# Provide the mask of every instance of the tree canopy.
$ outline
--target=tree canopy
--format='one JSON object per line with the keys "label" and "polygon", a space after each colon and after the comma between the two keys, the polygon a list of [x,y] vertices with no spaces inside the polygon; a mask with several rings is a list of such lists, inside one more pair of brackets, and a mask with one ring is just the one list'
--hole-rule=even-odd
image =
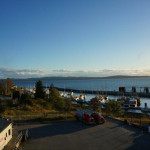
{"label": "tree canopy", "polygon": [[61,98],[59,93],[57,89],[55,88],[54,87],[52,83],[49,90],[50,96],[49,94],[49,99],[53,109],[59,109],[63,108],[64,103],[63,105],[62,101],[62,98]]}
{"label": "tree canopy", "polygon": [[50,101],[51,104],[53,109],[55,109],[63,111],[70,111],[71,107],[71,104],[70,99],[65,99],[61,97],[60,96],[59,91],[55,88],[53,84],[52,83],[49,90],[50,90],[49,94],[50,93],[49,97]]}
{"label": "tree canopy", "polygon": [[11,89],[13,86],[13,81],[9,78],[8,78],[4,80],[1,80],[0,85],[0,94],[5,94],[3,95],[7,94],[11,94]]}
{"label": "tree canopy", "polygon": [[107,104],[106,105],[106,112],[110,114],[119,115],[122,111],[120,102],[113,100],[109,100]]}
{"label": "tree canopy", "polygon": [[38,80],[35,85],[36,90],[35,93],[35,98],[45,98],[45,92],[43,86],[43,84],[41,80]]}
{"label": "tree canopy", "polygon": [[96,110],[98,107],[99,105],[100,107],[101,103],[97,97],[95,97],[90,100],[90,104],[93,108],[93,110]]}

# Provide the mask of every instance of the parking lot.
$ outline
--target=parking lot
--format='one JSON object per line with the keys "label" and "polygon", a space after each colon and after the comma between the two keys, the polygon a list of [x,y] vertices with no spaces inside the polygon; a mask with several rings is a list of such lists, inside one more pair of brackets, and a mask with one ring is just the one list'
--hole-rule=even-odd
{"label": "parking lot", "polygon": [[131,127],[127,125],[120,124],[120,122],[107,120],[104,124],[98,125],[94,125],[88,126],[81,123],[82,122],[72,121],[63,122],[48,124],[39,124],[29,125],[19,126],[20,129],[29,128],[29,135],[30,137],[28,141],[22,144],[22,149],[25,150],[77,150],[81,149],[86,150],[121,150],[125,149],[130,150],[134,149],[139,150],[143,149],[144,150],[149,150],[150,148],[150,134],[146,134],[142,132],[142,130]]}

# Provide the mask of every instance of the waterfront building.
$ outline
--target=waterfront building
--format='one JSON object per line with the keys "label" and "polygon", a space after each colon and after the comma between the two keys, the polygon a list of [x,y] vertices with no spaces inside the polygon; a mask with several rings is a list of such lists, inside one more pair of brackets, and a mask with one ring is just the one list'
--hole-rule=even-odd
{"label": "waterfront building", "polygon": [[0,117],[0,150],[3,150],[4,148],[12,138],[12,124],[7,118],[1,117]]}

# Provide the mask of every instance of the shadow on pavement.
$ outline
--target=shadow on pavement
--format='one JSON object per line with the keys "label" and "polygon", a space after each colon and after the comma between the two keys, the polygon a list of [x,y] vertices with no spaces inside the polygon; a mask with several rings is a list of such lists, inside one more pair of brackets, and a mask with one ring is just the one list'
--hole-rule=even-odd
{"label": "shadow on pavement", "polygon": [[63,122],[59,123],[61,122],[45,125],[44,125],[40,127],[31,128],[27,129],[29,130],[29,137],[32,138],[36,139],[41,138],[47,137],[50,136],[60,135],[64,134],[68,134],[76,132],[90,128],[91,128],[96,125],[87,125],[80,123],[82,122],[72,121],[66,121],[68,122]]}
{"label": "shadow on pavement", "polygon": [[150,135],[148,134],[144,134],[139,137],[134,139],[133,142],[132,147],[131,145],[128,149],[127,147],[127,150],[150,150]]}

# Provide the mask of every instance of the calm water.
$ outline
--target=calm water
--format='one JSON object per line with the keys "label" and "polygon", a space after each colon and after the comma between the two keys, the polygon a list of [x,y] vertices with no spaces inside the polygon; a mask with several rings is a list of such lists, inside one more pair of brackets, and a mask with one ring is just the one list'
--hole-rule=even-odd
{"label": "calm water", "polygon": [[[80,89],[83,90],[104,90],[111,91],[115,90],[118,91],[118,88],[121,86],[127,87],[126,91],[131,91],[132,86],[138,87],[137,88],[138,93],[140,91],[140,87],[150,87],[150,78],[125,78],[121,79],[117,78],[119,79],[91,79],[73,80],[43,80],[43,85],[48,86],[49,86],[52,84],[54,84],[54,86],[62,88]],[[20,87],[34,88],[36,80],[22,80],[18,81],[16,80],[15,79],[14,84]],[[150,99],[146,98],[142,98],[142,107],[144,107],[144,103],[147,102],[149,108],[150,106]],[[87,101],[88,100],[94,96],[92,95],[88,95],[87,97]],[[108,96],[111,98],[117,99],[113,96]],[[142,88],[141,90],[143,90]]]}
{"label": "calm water", "polygon": [[[138,91],[139,91],[139,87],[150,87],[150,78],[124,78],[122,79],[94,79],[70,80],[43,80],[43,84],[46,86],[48,86],[53,83],[54,85],[54,86],[62,88],[83,89],[82,90],[86,89],[87,90],[108,90],[106,91],[118,90],[119,85],[120,86],[124,86],[127,87],[127,90],[130,91],[132,86],[134,86],[138,87],[137,90]],[[25,80],[17,81],[17,80],[13,82],[18,86],[22,87],[26,87],[31,88],[29,87],[34,87],[36,80]]]}

